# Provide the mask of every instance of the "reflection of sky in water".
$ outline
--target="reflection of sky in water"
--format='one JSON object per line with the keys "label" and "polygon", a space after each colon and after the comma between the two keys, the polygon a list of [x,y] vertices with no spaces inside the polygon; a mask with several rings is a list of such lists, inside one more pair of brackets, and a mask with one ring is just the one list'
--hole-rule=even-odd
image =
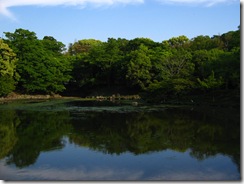
{"label": "reflection of sky in water", "polygon": [[236,167],[228,156],[218,155],[214,157],[210,157],[204,160],[200,161],[190,156],[188,151],[182,153],[170,150],[139,155],[136,156],[130,153],[126,153],[119,155],[114,155],[104,154],[100,152],[92,151],[87,148],[81,148],[74,144],[69,144],[67,139],[65,149],[41,153],[38,159],[34,165],[21,169],[16,169],[14,166],[6,165],[4,159],[0,163],[0,178],[6,180],[76,180],[239,180],[240,178]]}

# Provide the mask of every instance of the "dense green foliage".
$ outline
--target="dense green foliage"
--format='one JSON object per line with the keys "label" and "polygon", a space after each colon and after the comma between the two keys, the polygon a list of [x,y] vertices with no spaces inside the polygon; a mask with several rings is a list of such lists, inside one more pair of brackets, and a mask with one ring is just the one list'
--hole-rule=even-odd
{"label": "dense green foliage", "polygon": [[[90,39],[79,40],[69,46],[65,52],[65,46],[54,38],[46,35],[42,40],[37,39],[36,34],[27,30],[22,29],[18,29],[13,33],[5,33],[6,39],[3,41],[13,50],[17,57],[18,61],[16,65],[17,72],[20,77],[16,86],[16,90],[23,93],[58,93],[62,92],[66,95],[86,96],[96,94],[103,95],[104,91],[111,94],[122,94],[139,93],[148,99],[155,101],[164,101],[167,99],[193,94],[211,94],[214,96],[217,90],[227,91],[240,90],[240,29],[211,37],[200,35],[190,40],[185,36],[174,37],[159,43],[147,38],[136,38],[132,40],[108,38],[107,42],[102,42],[98,40]],[[3,81],[8,80],[1,73],[1,80],[0,95],[8,93],[15,88],[10,88],[1,93],[6,88]],[[13,82],[6,82],[9,84],[16,84]],[[12,63],[16,64],[12,58]]]}
{"label": "dense green foliage", "polygon": [[62,91],[65,89],[64,84],[71,78],[68,74],[70,67],[66,57],[62,53],[64,46],[61,42],[56,41],[53,37],[44,37],[43,40],[38,40],[35,33],[30,31],[21,29],[17,29],[14,33],[4,33],[7,38],[6,43],[13,49],[17,56],[19,60],[17,64],[17,72],[20,76],[17,87],[17,91],[18,90],[25,93],[49,93],[54,92],[54,93]]}
{"label": "dense green foliage", "polygon": [[15,80],[17,80],[16,67],[16,63],[17,61],[15,53],[10,49],[8,45],[4,43],[2,39],[0,39],[0,96],[2,96],[7,95],[7,94],[15,89]]}

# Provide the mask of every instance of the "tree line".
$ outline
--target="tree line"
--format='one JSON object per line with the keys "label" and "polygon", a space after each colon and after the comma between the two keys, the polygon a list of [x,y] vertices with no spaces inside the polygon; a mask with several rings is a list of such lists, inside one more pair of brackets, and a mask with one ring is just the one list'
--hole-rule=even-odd
{"label": "tree line", "polygon": [[26,94],[55,94],[74,95],[83,97],[97,93],[131,93],[136,94],[141,93],[148,98],[152,98],[158,100],[164,100],[170,97],[177,97],[194,93],[211,93],[215,90],[222,90],[226,91],[235,90],[240,90],[240,25],[237,30],[228,32],[221,35],[215,35],[211,37],[201,35],[194,38],[190,39],[183,35],[160,42],[156,42],[148,38],[137,38],[130,40],[119,38],[108,38],[106,42],[93,39],[85,39],[76,41],[70,44],[67,49],[63,43],[50,36],[46,36],[42,39],[38,39],[35,32],[23,29],[16,29],[14,33],[5,32],[5,38],[0,39],[0,96],[5,96],[14,91]]}

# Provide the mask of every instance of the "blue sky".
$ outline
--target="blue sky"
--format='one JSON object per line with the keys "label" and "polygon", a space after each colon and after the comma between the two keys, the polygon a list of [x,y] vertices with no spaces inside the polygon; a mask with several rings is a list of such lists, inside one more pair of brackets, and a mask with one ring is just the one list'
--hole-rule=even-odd
{"label": "blue sky", "polygon": [[149,38],[158,42],[182,35],[186,36],[190,39],[200,35],[207,35],[211,36],[224,33],[232,30],[236,30],[240,23],[240,1],[236,0],[0,0],[0,37],[4,36],[3,32],[13,32],[19,28],[27,29],[35,32],[40,40],[45,36],[52,36],[65,44],[72,43],[77,40],[93,38],[98,40],[105,41],[110,37],[119,38],[133,39],[137,37],[142,37]]}

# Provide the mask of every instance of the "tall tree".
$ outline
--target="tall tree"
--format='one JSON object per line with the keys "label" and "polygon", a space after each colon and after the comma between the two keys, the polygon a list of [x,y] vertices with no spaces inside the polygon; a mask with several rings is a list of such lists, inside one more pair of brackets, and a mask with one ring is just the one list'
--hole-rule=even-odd
{"label": "tall tree", "polygon": [[17,71],[20,75],[20,79],[18,83],[18,90],[27,93],[54,93],[62,91],[65,89],[64,85],[70,78],[68,73],[69,69],[68,63],[62,58],[56,56],[57,51],[58,53],[56,44],[57,42],[49,37],[47,37],[43,40],[38,40],[35,33],[28,30],[18,29],[13,33],[8,32],[4,34],[7,38],[7,42],[10,46],[16,53],[19,60],[17,64]]}
{"label": "tall tree", "polygon": [[149,51],[146,45],[141,44],[139,47],[139,49],[131,52],[130,55],[130,60],[128,63],[127,68],[127,72],[126,77],[130,86],[138,88],[144,90],[147,88],[151,81],[151,76],[150,72],[151,68],[152,67],[150,58],[148,54],[149,54]]}
{"label": "tall tree", "polygon": [[18,75],[16,72],[16,66],[17,60],[16,55],[10,47],[1,39],[0,40],[0,96],[2,96],[6,95],[11,92],[15,89],[16,80],[18,79]]}

